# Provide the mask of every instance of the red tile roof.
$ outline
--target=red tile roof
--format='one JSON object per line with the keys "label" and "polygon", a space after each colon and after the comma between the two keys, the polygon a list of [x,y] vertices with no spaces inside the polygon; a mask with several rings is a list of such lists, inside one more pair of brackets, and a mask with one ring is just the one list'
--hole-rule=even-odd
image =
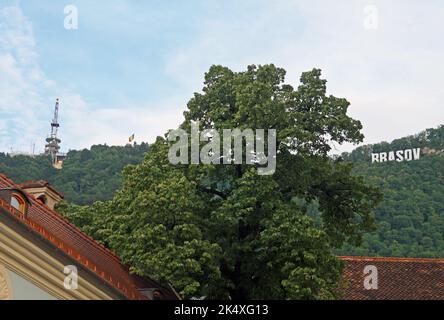
{"label": "red tile roof", "polygon": [[44,180],[40,180],[36,181],[29,181],[19,184],[20,188],[24,189],[33,188],[45,188],[45,187],[49,189],[62,198],[64,198],[64,195],[50,185],[49,182],[48,182]]}
{"label": "red tile roof", "polygon": [[[137,290],[140,288],[159,288],[158,283],[129,274],[128,268],[122,265],[118,257],[112,252],[81,231],[81,230],[70,223],[54,211],[39,202],[33,197],[29,195],[30,205],[26,217],[21,213],[13,208],[5,201],[0,198],[0,207],[7,210],[19,221],[48,240],[66,254],[88,269],[95,273],[96,275],[116,289],[122,294],[129,299],[135,299],[143,300],[148,299]],[[4,175],[0,173],[0,189],[5,188],[15,188],[20,189],[20,187]]]}
{"label": "red tile roof", "polygon": [[[363,257],[339,257],[345,264],[343,272],[344,285],[340,290],[340,298],[346,300],[440,300],[444,299],[444,259],[397,258]],[[364,287],[364,280],[368,273],[364,275],[364,268],[367,266],[375,266],[377,271],[378,279],[378,289],[368,290]]]}

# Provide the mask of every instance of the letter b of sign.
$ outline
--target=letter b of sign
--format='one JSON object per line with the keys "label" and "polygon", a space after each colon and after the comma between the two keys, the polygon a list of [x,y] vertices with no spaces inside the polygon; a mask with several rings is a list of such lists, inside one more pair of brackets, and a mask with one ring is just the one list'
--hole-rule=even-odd
{"label": "letter b of sign", "polygon": [[78,272],[77,267],[72,265],[69,265],[64,267],[64,274],[67,275],[64,280],[64,285],[65,289],[70,290],[77,290],[78,288]]}
{"label": "letter b of sign", "polygon": [[371,265],[367,265],[364,269],[364,288],[367,290],[377,290],[378,288],[378,271],[376,267],[376,266]]}

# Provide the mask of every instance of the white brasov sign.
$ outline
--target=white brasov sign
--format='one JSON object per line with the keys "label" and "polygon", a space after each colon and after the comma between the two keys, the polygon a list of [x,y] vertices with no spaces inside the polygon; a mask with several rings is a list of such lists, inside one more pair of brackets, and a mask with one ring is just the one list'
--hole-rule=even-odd
{"label": "white brasov sign", "polygon": [[410,149],[394,151],[385,152],[377,153],[372,153],[372,163],[379,162],[388,162],[395,161],[400,162],[407,161],[420,160],[421,150],[420,148],[415,148],[417,149]]}

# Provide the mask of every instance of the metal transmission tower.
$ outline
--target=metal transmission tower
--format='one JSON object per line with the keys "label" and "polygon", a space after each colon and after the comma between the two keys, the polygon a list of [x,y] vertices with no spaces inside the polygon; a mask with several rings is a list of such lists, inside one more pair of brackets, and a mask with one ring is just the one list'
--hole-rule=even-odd
{"label": "metal transmission tower", "polygon": [[45,146],[45,154],[51,155],[53,166],[58,169],[62,168],[63,161],[66,157],[66,155],[60,153],[60,147],[61,139],[59,139],[57,135],[58,133],[58,129],[60,125],[58,121],[59,105],[59,99],[56,99],[56,101],[54,113],[54,117],[51,124],[51,132],[50,136],[46,140],[47,144]]}

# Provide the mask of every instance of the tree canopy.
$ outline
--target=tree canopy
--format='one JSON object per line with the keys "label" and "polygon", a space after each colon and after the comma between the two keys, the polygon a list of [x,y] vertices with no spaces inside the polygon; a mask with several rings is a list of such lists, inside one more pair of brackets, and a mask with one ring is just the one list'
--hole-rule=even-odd
{"label": "tree canopy", "polygon": [[[367,186],[361,177],[352,176],[352,165],[339,159],[333,160],[328,156],[331,142],[362,142],[361,123],[347,116],[349,101],[326,94],[326,82],[317,68],[303,73],[297,90],[285,82],[285,70],[271,65],[256,66],[252,65],[242,72],[235,72],[223,66],[213,66],[205,75],[204,89],[189,100],[181,128],[189,129],[190,121],[199,121],[201,130],[214,129],[220,133],[224,129],[277,129],[277,168],[274,175],[262,176],[257,174],[257,165],[241,164],[225,165],[209,164],[205,165],[171,164],[168,160],[168,151],[173,143],[160,136],[140,164],[127,166],[123,172],[123,184],[112,200],[84,208],[65,204],[59,209],[72,221],[116,252],[139,275],[146,275],[170,283],[186,298],[195,297],[243,299],[306,299],[333,298],[340,278],[341,265],[331,251],[347,243],[359,245],[363,232],[372,230],[374,225],[371,210],[380,200],[381,196],[377,189]],[[314,201],[320,216],[310,215],[310,207]]]}

